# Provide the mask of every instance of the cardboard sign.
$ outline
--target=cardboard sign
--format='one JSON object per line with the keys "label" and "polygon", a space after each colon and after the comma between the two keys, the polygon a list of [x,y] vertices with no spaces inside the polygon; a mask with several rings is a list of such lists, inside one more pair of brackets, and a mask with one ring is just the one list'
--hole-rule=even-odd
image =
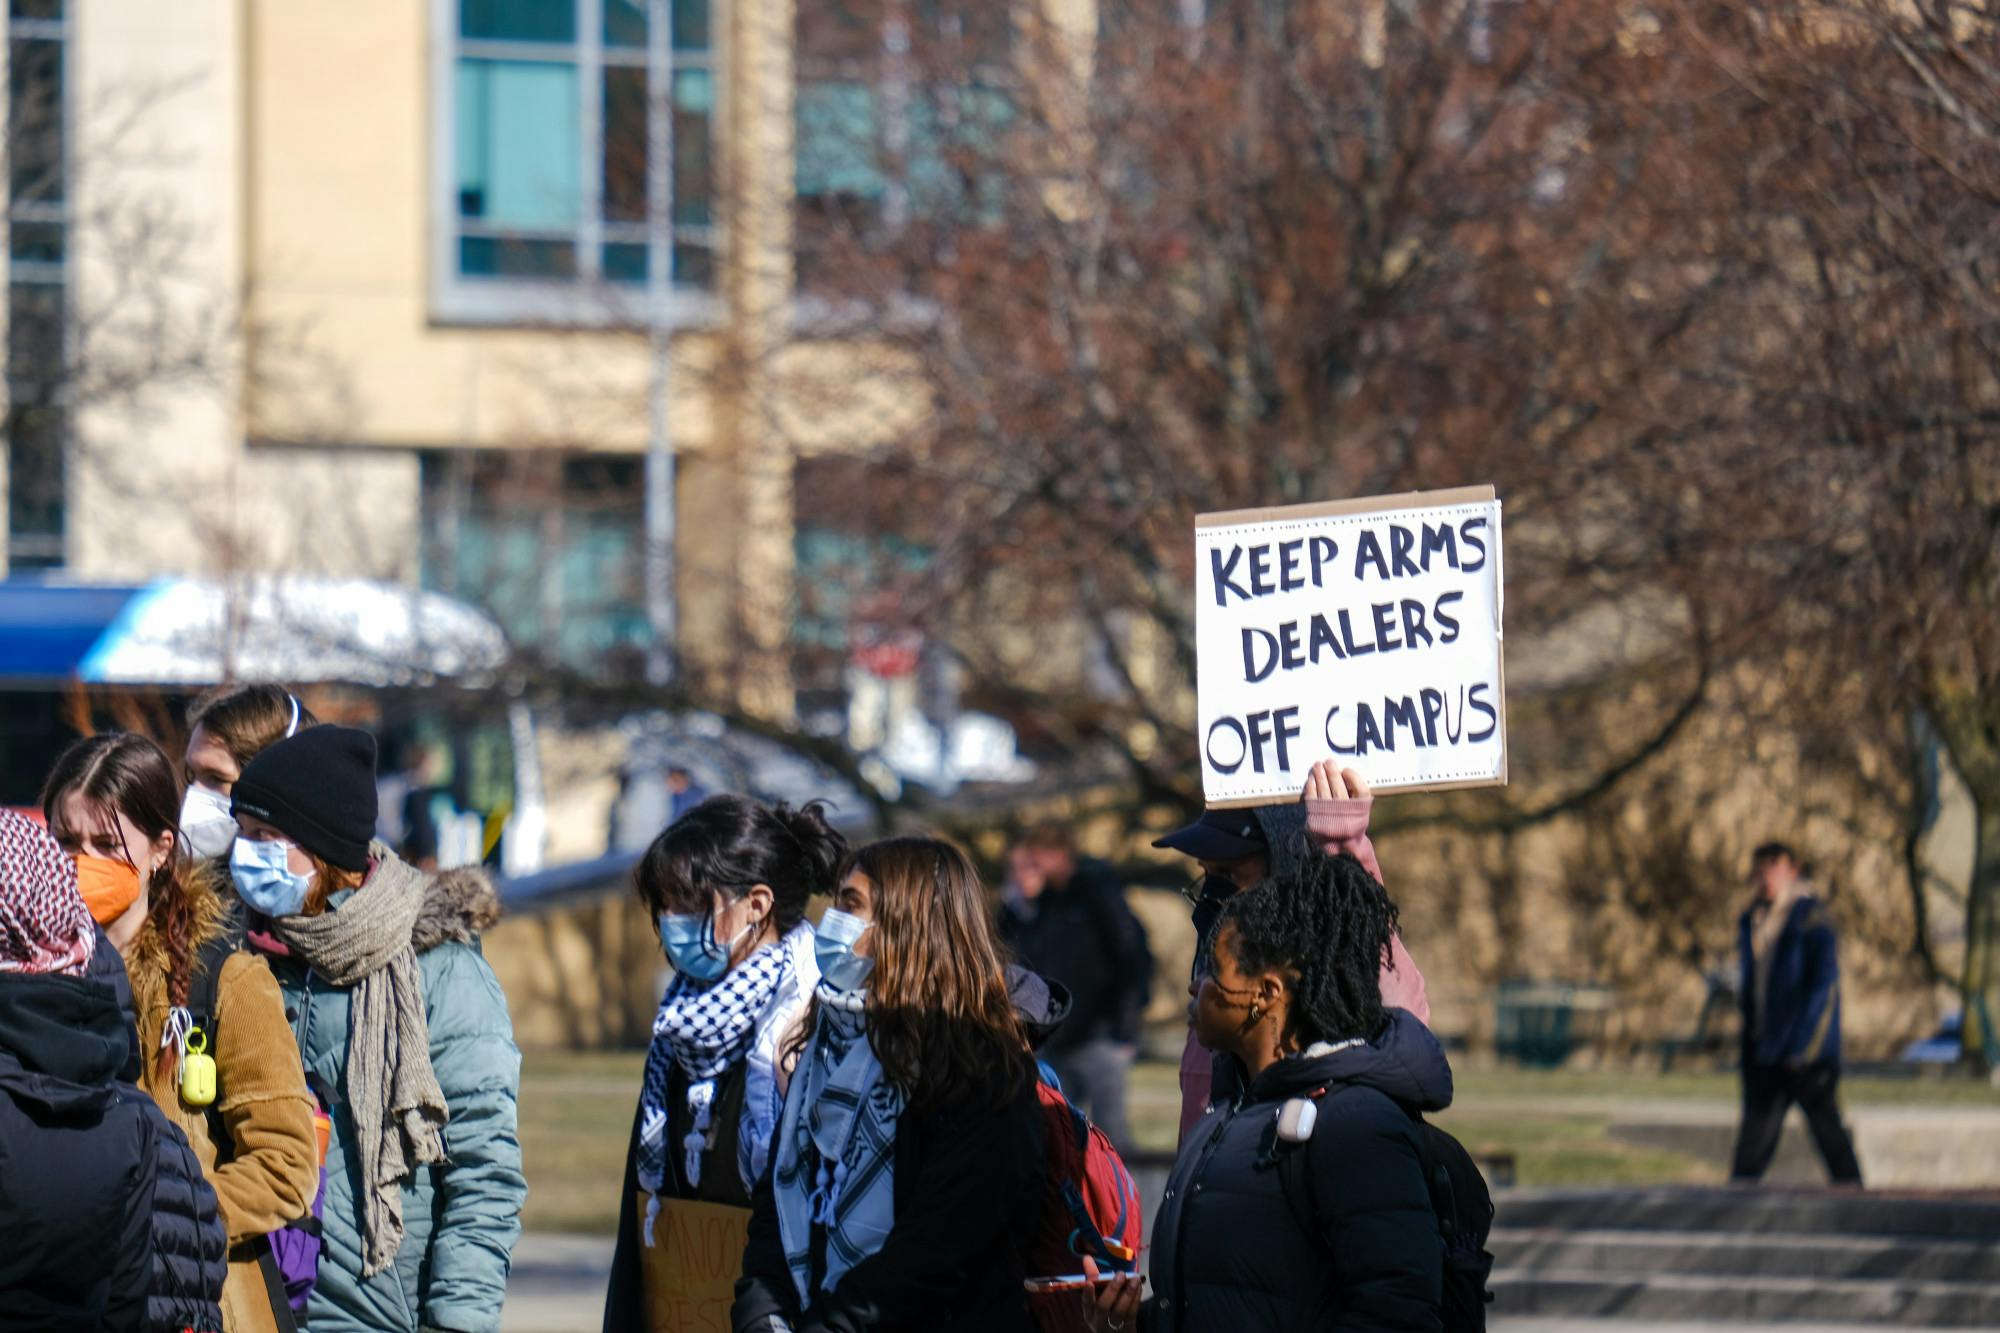
{"label": "cardboard sign", "polygon": [[1506,782],[1500,505],[1490,486],[1311,505],[1201,515],[1195,531],[1199,720],[1205,797],[1212,808],[1297,799],[1313,762],[1328,758],[1361,771],[1375,789],[1442,788]]}
{"label": "cardboard sign", "polygon": [[[723,1205],[663,1198],[655,1227],[655,1246],[640,1248],[650,1333],[732,1333],[731,1311],[747,1238],[749,1210]],[[647,1199],[642,1191],[638,1199],[639,1218],[644,1219]]]}

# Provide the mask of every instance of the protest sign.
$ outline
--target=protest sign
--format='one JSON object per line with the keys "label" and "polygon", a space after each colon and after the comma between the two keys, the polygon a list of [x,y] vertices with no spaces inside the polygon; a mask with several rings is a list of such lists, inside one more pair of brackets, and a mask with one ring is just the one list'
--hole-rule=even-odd
{"label": "protest sign", "polygon": [[[748,1209],[664,1197],[654,1227],[655,1245],[641,1249],[646,1306],[651,1333],[674,1330],[686,1333],[730,1333],[735,1284],[741,1272],[749,1215]],[[639,1217],[644,1217],[648,1198],[643,1191],[638,1194]]]}
{"label": "protest sign", "polygon": [[1506,782],[1500,503],[1489,486],[1208,515],[1196,519],[1196,580],[1199,716],[1204,792],[1210,807],[1251,805],[1298,797],[1312,763],[1328,757],[1362,772],[1376,789],[1442,788]]}

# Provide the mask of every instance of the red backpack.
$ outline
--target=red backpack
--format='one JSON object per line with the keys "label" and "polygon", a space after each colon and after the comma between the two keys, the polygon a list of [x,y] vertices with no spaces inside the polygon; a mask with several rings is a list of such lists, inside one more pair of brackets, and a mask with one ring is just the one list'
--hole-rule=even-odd
{"label": "red backpack", "polygon": [[[1044,1118],[1044,1161],[1047,1186],[1042,1216],[1025,1253],[1030,1278],[1080,1274],[1084,1255],[1092,1258],[1101,1273],[1134,1271],[1142,1241],[1141,1200],[1131,1174],[1105,1134],[1068,1101],[1054,1072],[1043,1062],[1037,1091]],[[1042,1333],[1086,1333],[1082,1305],[1073,1292],[1034,1297],[1031,1303]]]}

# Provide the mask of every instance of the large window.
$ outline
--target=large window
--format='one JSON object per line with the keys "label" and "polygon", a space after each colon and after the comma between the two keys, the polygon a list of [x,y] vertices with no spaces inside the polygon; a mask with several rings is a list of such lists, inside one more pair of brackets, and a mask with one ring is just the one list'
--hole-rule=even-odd
{"label": "large window", "polygon": [[997,155],[1013,115],[1012,16],[1007,0],[823,0],[797,6],[796,188],[800,287],[821,291],[838,285],[846,247],[878,248],[904,237],[914,226],[941,229],[989,224],[999,212],[1001,180]]}
{"label": "large window", "polygon": [[513,452],[442,451],[421,455],[424,532],[422,585],[474,601],[495,616],[518,647],[581,670],[614,668],[622,655],[635,664],[650,635],[643,604],[642,461],[634,457],[525,451]]}
{"label": "large window", "polygon": [[454,19],[440,112],[448,142],[448,189],[440,192],[439,305],[444,316],[495,320],[628,313],[641,308],[648,291],[669,293],[668,315],[679,317],[700,310],[700,296],[713,288],[718,255],[714,135],[718,95],[714,0],[437,0]]}
{"label": "large window", "polygon": [[8,12],[7,126],[8,330],[6,349],[7,403],[4,422],[7,448],[6,565],[14,570],[56,567],[63,563],[66,520],[66,463],[69,417],[64,398],[67,335],[69,230],[67,201],[66,28],[63,0],[10,0]]}

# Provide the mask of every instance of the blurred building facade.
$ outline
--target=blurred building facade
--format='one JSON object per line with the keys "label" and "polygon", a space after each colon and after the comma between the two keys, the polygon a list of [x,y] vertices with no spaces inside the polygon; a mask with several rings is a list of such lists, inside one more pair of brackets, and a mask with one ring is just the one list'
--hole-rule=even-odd
{"label": "blurred building facade", "polygon": [[[784,720],[795,713],[794,642],[846,654],[851,620],[795,586],[853,539],[813,525],[839,503],[797,503],[798,461],[867,444],[873,424],[913,409],[880,392],[803,397],[791,385],[856,385],[839,341],[799,335],[829,312],[813,237],[823,223],[910,226],[937,192],[939,107],[896,60],[912,25],[976,23],[984,59],[1005,66],[1009,30],[1004,6],[907,6],[860,0],[806,7],[770,0],[372,0],[326,7],[253,0],[9,0],[9,304],[5,571],[94,582],[290,571],[382,578],[456,594],[490,608],[517,642],[561,665],[589,670],[644,655],[650,636],[646,590],[646,453],[660,402],[675,459],[677,645],[691,672],[750,712]],[[954,106],[1002,107],[1004,92],[961,92]]]}

